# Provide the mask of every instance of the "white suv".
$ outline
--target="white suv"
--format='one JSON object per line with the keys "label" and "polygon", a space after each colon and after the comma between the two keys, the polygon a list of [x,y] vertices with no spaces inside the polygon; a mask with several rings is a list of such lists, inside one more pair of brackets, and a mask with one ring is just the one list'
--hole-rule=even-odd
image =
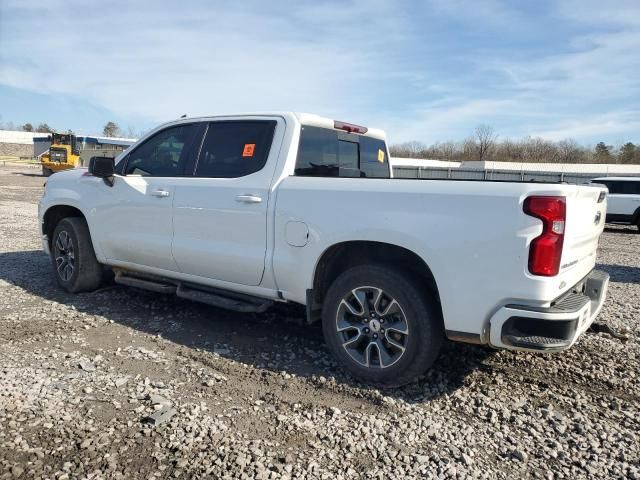
{"label": "white suv", "polygon": [[640,177],[605,177],[593,179],[592,183],[604,184],[609,189],[608,202],[608,207],[606,217],[606,222],[613,223],[618,223],[638,226],[640,231]]}

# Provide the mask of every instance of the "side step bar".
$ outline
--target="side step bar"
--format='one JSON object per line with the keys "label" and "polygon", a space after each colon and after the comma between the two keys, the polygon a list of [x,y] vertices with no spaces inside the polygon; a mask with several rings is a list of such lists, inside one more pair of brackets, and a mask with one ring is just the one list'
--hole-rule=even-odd
{"label": "side step bar", "polygon": [[115,283],[165,294],[174,294],[181,298],[198,302],[229,310],[246,313],[260,313],[266,311],[274,302],[270,300],[208,287],[200,288],[166,279],[159,277],[115,270]]}
{"label": "side step bar", "polygon": [[116,283],[128,286],[152,291],[165,294],[175,294],[177,289],[176,285],[163,283],[154,279],[136,277],[124,274],[122,271],[117,271],[114,280]]}
{"label": "side step bar", "polygon": [[207,304],[224,309],[247,313],[251,312],[260,313],[266,311],[273,303],[272,301],[246,295],[233,293],[228,293],[218,290],[215,293],[207,291],[186,287],[182,284],[179,284],[176,293],[178,297]]}

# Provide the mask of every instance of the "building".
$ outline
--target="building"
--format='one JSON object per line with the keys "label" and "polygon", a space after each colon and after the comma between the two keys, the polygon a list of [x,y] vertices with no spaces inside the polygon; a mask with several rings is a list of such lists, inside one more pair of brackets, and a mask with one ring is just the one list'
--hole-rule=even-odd
{"label": "building", "polygon": [[49,134],[45,133],[17,131],[0,130],[0,157],[32,157],[36,156],[34,148],[36,142],[44,141],[48,141]]}
{"label": "building", "polygon": [[[76,137],[81,159],[81,165],[87,166],[90,158],[94,156],[116,156],[131,145],[135,143],[136,139],[95,136],[77,135]],[[51,143],[48,133],[43,137],[34,138],[32,151],[33,150],[32,156],[36,158],[48,151]]]}
{"label": "building", "polygon": [[616,164],[573,164],[551,163],[526,163],[483,161],[441,162],[434,160],[427,160],[392,158],[391,163],[395,177],[400,178],[477,180],[548,182],[588,183],[593,178],[608,176],[640,176],[640,165]]}
{"label": "building", "polygon": [[81,166],[87,166],[91,157],[98,156],[104,156],[115,157],[121,152],[125,150],[131,145],[137,141],[136,139],[108,137],[90,136],[82,136],[78,135],[77,140],[80,153],[80,162]]}

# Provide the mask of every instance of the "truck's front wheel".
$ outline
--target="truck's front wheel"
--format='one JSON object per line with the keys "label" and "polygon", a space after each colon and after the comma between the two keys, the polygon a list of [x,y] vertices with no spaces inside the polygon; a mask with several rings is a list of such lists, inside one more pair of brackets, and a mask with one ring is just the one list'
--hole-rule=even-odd
{"label": "truck's front wheel", "polygon": [[43,166],[42,169],[42,174],[44,177],[48,177],[52,175],[53,173],[53,171],[52,170],[48,168]]}
{"label": "truck's front wheel", "polygon": [[425,372],[434,362],[439,352],[444,336],[442,322],[433,301],[427,292],[418,288],[419,283],[408,276],[390,267],[367,265],[352,268],[341,274],[330,287],[323,303],[323,331],[327,344],[336,358],[356,377],[366,382],[381,386],[391,387],[406,384]]}
{"label": "truck's front wheel", "polygon": [[68,292],[75,293],[94,290],[100,285],[102,277],[102,267],[96,258],[86,221],[79,217],[69,217],[60,221],[54,230],[51,242],[51,257],[56,278],[58,284]]}

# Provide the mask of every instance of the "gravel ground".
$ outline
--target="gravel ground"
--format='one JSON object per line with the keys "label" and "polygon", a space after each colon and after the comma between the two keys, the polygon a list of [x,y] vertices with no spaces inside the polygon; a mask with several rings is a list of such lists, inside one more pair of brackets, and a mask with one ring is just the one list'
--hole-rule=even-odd
{"label": "gravel ground", "polygon": [[36,168],[0,166],[0,478],[258,478],[336,478],[640,478],[640,237],[632,228],[607,229],[601,240],[599,263],[612,277],[609,296],[600,319],[627,333],[627,342],[605,333],[587,332],[571,351],[551,355],[498,352],[476,346],[448,343],[435,366],[423,380],[399,390],[383,391],[359,384],[338,370],[322,343],[320,328],[304,326],[301,310],[283,306],[261,315],[236,314],[174,298],[111,285],[91,294],[68,295],[55,286],[48,259],[40,250],[36,209],[44,180]]}

